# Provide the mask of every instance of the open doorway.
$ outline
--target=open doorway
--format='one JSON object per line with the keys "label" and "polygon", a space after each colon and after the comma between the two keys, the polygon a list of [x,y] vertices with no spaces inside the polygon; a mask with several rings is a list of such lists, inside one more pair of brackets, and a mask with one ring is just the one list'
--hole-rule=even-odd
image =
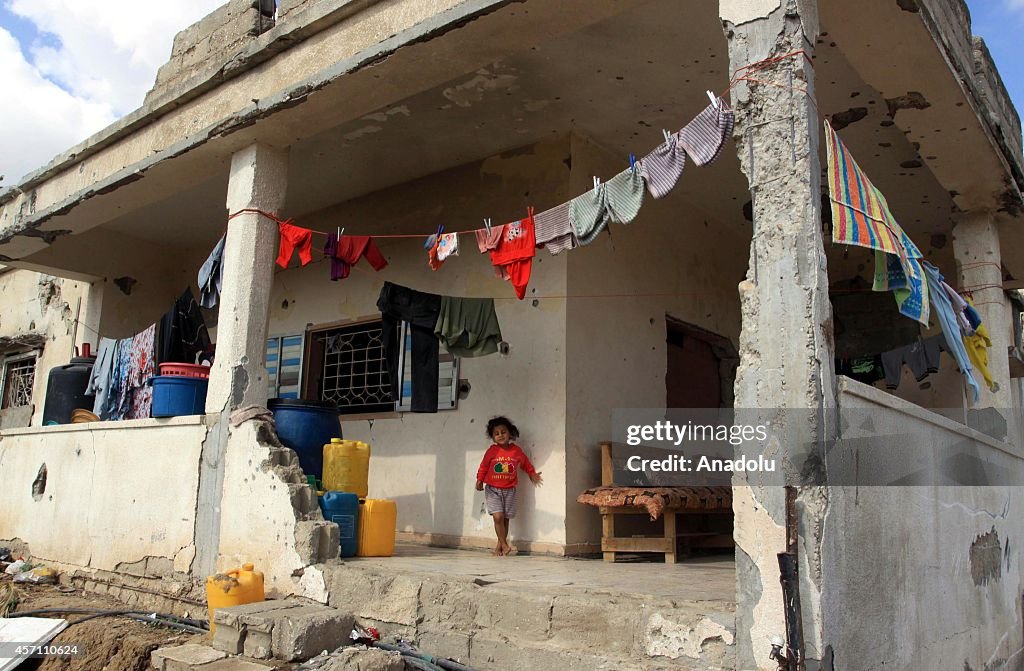
{"label": "open doorway", "polygon": [[667,336],[666,408],[731,408],[733,404],[733,387],[739,359],[736,348],[729,339],[666,315]]}

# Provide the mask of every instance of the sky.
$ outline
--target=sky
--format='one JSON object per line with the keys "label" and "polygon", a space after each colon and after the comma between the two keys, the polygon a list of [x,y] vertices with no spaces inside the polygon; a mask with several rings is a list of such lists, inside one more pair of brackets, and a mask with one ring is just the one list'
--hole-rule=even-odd
{"label": "sky", "polygon": [[[139,107],[154,81],[157,69],[168,59],[174,35],[220,5],[226,0],[182,0],[172,4],[143,0],[102,0],[94,3],[77,0],[0,0],[0,69],[8,98],[0,108],[0,189],[17,183],[24,174],[44,166],[50,159]],[[973,20],[973,32],[985,38],[1018,110],[1024,112],[1024,47],[1019,36],[1024,32],[1024,0],[968,0]]]}

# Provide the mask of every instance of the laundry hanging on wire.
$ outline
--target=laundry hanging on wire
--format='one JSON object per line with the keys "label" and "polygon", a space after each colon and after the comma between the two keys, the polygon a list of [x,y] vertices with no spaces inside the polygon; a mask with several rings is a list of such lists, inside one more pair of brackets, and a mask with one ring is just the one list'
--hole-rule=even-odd
{"label": "laundry hanging on wire", "polygon": [[[298,253],[301,267],[312,261],[311,235],[325,235],[324,256],[331,259],[331,280],[348,278],[351,267],[364,257],[377,272],[388,264],[373,240],[381,238],[424,238],[428,266],[437,272],[450,258],[459,255],[459,235],[475,235],[480,251],[489,253],[496,275],[512,283],[517,297],[524,299],[536,248],[546,249],[553,255],[592,243],[609,223],[627,224],[635,219],[643,203],[645,191],[655,199],[665,197],[676,185],[684,170],[687,156],[698,166],[707,165],[718,158],[733,129],[734,113],[725,100],[708,91],[710,102],[692,121],[675,133],[663,131],[664,141],[638,160],[630,154],[630,166],[606,182],[594,177],[594,188],[568,201],[535,215],[530,207],[526,217],[494,227],[487,218],[483,228],[445,233],[443,224],[433,235],[416,234],[345,236],[342,228],[333,234],[303,228],[269,213],[249,208],[233,213],[229,219],[248,212],[268,217],[278,224],[280,236],[278,264],[286,269],[294,253]],[[224,239],[222,237],[199,273],[203,307],[214,307],[222,285]]]}

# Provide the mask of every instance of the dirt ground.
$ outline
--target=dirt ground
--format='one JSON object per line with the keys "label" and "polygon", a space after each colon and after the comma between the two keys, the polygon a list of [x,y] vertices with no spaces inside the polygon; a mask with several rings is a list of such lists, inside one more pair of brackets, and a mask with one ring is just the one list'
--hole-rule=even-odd
{"label": "dirt ground", "polygon": [[[166,645],[178,645],[191,642],[206,643],[206,635],[192,634],[173,629],[147,624],[117,616],[97,618],[75,625],[74,621],[87,616],[79,614],[69,614],[63,617],[72,623],[50,643],[55,644],[77,644],[87,652],[84,656],[69,659],[53,658],[27,660],[17,667],[17,671],[143,671],[148,669],[151,650]],[[55,585],[33,585],[17,584],[20,600],[14,612],[50,608],[126,609],[125,605],[112,597],[84,593],[80,590],[69,593],[60,592]],[[0,583],[11,582],[11,576],[0,575]]]}

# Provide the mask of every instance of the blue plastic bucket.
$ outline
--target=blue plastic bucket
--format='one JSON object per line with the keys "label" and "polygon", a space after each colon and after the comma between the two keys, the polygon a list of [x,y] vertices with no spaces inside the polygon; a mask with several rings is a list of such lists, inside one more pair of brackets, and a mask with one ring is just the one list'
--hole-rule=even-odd
{"label": "blue plastic bucket", "polygon": [[276,398],[268,400],[268,407],[274,414],[276,432],[282,444],[296,452],[304,474],[314,476],[319,480],[323,478],[323,445],[330,443],[332,438],[342,438],[342,431],[336,404],[328,402]]}
{"label": "blue plastic bucket", "polygon": [[204,414],[208,387],[208,379],[179,376],[157,376],[149,379],[153,389],[151,417],[168,417]]}
{"label": "blue plastic bucket", "polygon": [[338,525],[340,533],[340,557],[351,557],[356,556],[357,550],[359,507],[359,497],[356,493],[329,491],[320,496],[320,507],[325,519]]}

